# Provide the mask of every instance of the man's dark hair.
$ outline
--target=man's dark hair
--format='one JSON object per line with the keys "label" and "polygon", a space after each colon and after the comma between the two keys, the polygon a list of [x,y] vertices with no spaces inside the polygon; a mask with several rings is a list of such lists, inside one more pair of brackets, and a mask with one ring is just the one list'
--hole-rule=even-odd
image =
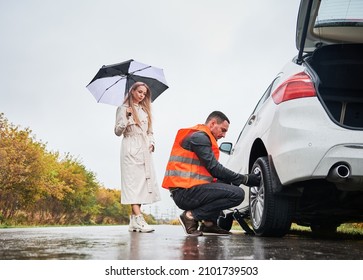
{"label": "man's dark hair", "polygon": [[213,111],[207,118],[205,123],[207,124],[210,120],[214,118],[216,119],[218,124],[222,123],[223,121],[227,121],[230,125],[230,122],[227,116],[223,113],[219,111]]}

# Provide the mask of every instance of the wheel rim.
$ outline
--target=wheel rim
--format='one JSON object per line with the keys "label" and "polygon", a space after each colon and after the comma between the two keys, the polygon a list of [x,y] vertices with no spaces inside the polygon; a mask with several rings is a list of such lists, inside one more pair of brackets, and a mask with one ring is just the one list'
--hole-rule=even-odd
{"label": "wheel rim", "polygon": [[257,173],[261,174],[261,181],[260,186],[252,187],[250,189],[250,203],[251,219],[254,228],[258,228],[261,224],[263,215],[264,205],[265,191],[264,184],[263,175],[260,168],[258,167],[257,166],[254,170],[255,175]]}

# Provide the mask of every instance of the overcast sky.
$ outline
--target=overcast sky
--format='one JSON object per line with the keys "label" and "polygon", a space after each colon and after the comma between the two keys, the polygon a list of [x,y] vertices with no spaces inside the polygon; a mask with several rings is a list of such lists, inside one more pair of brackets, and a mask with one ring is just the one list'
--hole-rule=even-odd
{"label": "overcast sky", "polygon": [[[100,183],[109,188],[120,188],[120,170],[119,158],[121,139],[115,136],[113,130],[115,119],[116,107],[97,103],[86,87],[101,66],[120,62],[131,59],[163,69],[170,88],[153,102],[153,115],[156,150],[153,156],[160,186],[176,131],[180,128],[202,123],[212,110],[222,110],[231,120],[230,129],[224,141],[235,142],[241,129],[268,85],[285,64],[297,54],[295,43],[295,29],[299,0],[250,1],[244,0],[107,0],[103,1],[91,0],[76,1],[68,0],[0,0],[0,110],[10,122],[23,128],[30,127],[37,140],[47,144],[48,151],[58,151],[62,154],[68,153],[80,159],[87,169],[95,173]],[[174,204],[166,190],[161,189],[162,201],[156,204],[160,214],[171,210]]]}

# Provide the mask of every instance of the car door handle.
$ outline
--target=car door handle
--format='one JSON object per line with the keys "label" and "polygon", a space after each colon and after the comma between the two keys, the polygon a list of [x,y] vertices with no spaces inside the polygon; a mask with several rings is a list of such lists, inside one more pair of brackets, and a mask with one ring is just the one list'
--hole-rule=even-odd
{"label": "car door handle", "polygon": [[248,121],[248,125],[250,125],[255,121],[256,117],[256,115],[252,115],[249,119]]}

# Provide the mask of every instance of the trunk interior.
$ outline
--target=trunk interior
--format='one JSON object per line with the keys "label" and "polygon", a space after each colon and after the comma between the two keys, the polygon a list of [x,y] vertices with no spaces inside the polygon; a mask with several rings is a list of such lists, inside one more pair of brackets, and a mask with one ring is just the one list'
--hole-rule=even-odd
{"label": "trunk interior", "polygon": [[331,118],[336,122],[345,127],[353,129],[363,129],[363,45],[329,45],[316,50],[306,61],[312,67],[319,78],[318,85],[318,93],[322,102],[325,106]]}

